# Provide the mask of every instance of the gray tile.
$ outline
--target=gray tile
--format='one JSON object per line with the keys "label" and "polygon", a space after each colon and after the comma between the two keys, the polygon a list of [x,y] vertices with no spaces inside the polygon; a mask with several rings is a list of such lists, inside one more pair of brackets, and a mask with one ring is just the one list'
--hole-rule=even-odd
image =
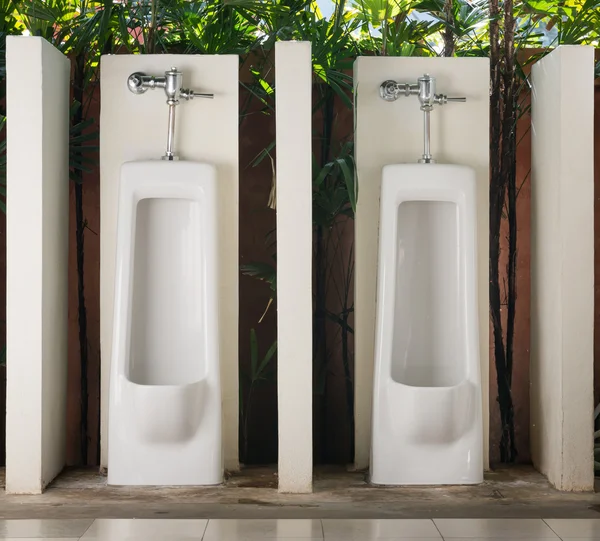
{"label": "gray tile", "polygon": [[[443,539],[450,541],[509,541],[514,540],[523,541],[524,537],[519,536],[517,537],[463,537],[459,538],[451,537],[446,537]],[[553,539],[557,541],[558,537],[547,538],[532,538],[526,537],[527,541],[549,541]]]}
{"label": "gray tile", "polygon": [[432,520],[426,519],[322,519],[325,541],[333,540],[364,541],[383,539],[409,539],[413,538],[428,539],[442,539]]}
{"label": "gray tile", "polygon": [[192,540],[200,541],[204,535],[208,520],[204,519],[185,519],[181,520],[173,519],[97,519],[81,539],[85,541],[176,541]]}
{"label": "gray tile", "polygon": [[435,519],[434,522],[444,539],[478,539],[491,539],[495,538],[502,539],[558,539],[557,535],[541,519]]}
{"label": "gray tile", "polygon": [[[353,541],[442,541],[442,539],[439,535],[436,537],[392,537],[381,538],[363,537],[359,537],[353,538]],[[342,537],[338,538],[332,537],[326,537],[324,541],[346,541],[349,539]]]}
{"label": "gray tile", "polygon": [[239,541],[261,539],[288,539],[292,538],[307,539],[323,539],[321,521],[313,519],[216,519],[210,519],[203,541]]}
{"label": "gray tile", "polygon": [[576,538],[600,538],[600,519],[545,519],[545,521],[548,525],[559,537]]}
{"label": "gray tile", "polygon": [[48,538],[52,539],[69,538],[80,538],[94,521],[91,519],[25,519],[23,520],[0,520],[0,539],[22,538]]}

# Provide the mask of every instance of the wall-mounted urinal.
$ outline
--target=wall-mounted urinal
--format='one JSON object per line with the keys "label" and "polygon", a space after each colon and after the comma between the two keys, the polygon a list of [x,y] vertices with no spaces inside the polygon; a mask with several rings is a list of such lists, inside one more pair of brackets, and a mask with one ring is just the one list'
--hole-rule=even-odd
{"label": "wall-mounted urinal", "polygon": [[429,151],[429,113],[434,104],[443,104],[452,99],[435,94],[434,79],[426,75],[415,85],[401,85],[387,80],[382,86],[382,98],[391,100],[402,94],[418,94],[425,114],[425,152],[419,164],[385,165],[382,176],[375,362],[371,461],[371,481],[376,484],[391,485],[473,484],[483,482],[483,442],[478,324],[476,238],[476,180],[474,170],[466,166],[434,164]]}
{"label": "wall-mounted urinal", "polygon": [[[217,239],[217,198],[216,171],[213,165],[175,160],[172,147],[175,107],[184,91],[180,90],[169,102],[169,132],[167,152],[164,160],[123,163],[120,180],[117,237],[115,304],[109,407],[108,483],[112,485],[214,485],[222,482],[223,470],[221,435],[221,398],[219,353]],[[179,91],[181,74],[173,68],[164,79]],[[130,80],[136,77],[140,85],[152,79],[135,73]],[[154,86],[160,86],[162,78],[152,78]]]}

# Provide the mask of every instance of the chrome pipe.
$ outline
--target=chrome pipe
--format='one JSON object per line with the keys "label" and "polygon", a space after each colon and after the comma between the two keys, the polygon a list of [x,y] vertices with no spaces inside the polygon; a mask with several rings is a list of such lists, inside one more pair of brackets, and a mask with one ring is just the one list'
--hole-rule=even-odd
{"label": "chrome pipe", "polygon": [[174,152],[175,119],[177,101],[169,104],[168,119],[168,127],[166,148],[166,152],[162,159],[172,161],[176,159]]}
{"label": "chrome pipe", "polygon": [[430,114],[432,110],[428,109],[423,110],[424,128],[424,136],[423,140],[424,148],[422,159],[418,161],[421,163],[433,163],[432,156],[430,150]]}

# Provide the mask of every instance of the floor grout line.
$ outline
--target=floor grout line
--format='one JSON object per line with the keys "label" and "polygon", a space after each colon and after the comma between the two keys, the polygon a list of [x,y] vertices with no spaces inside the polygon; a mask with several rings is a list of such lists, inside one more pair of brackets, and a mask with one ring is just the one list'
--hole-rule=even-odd
{"label": "floor grout line", "polygon": [[325,536],[324,529],[323,519],[319,519],[321,526],[322,535],[322,539],[325,540]]}
{"label": "floor grout line", "polygon": [[440,530],[438,526],[435,521],[435,519],[430,519],[434,526],[438,532],[441,539],[443,540],[445,539]]}
{"label": "floor grout line", "polygon": [[542,518],[542,522],[555,534],[558,539],[562,541],[563,538],[559,536],[557,532],[547,523],[546,519]]}
{"label": "floor grout line", "polygon": [[206,520],[205,528],[204,529],[202,535],[200,539],[200,541],[203,541],[207,531],[209,523],[212,519],[211,520],[210,518]]}
{"label": "floor grout line", "polygon": [[85,530],[81,536],[77,539],[81,540],[90,529],[97,519],[93,518],[95,519],[92,519],[89,525]]}

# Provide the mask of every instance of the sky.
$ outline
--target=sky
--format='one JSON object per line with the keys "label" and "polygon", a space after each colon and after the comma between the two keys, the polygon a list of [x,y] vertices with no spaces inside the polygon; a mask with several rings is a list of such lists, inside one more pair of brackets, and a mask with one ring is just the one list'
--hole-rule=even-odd
{"label": "sky", "polygon": [[329,0],[317,0],[317,3],[323,15],[323,16],[328,18],[333,12],[334,6],[334,2],[333,2]]}

